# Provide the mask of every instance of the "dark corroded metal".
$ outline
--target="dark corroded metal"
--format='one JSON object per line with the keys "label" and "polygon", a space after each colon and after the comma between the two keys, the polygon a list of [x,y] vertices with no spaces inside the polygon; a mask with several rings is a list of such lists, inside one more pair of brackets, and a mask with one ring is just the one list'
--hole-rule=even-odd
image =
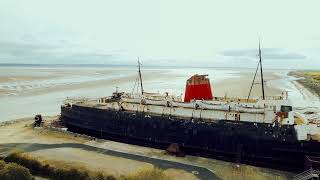
{"label": "dark corroded metal", "polygon": [[199,119],[185,119],[174,117],[156,115],[134,112],[102,109],[77,105],[70,107],[61,106],[61,116],[70,130],[88,134],[98,137],[147,146],[151,146],[165,149],[170,144],[175,143],[179,144],[181,150],[188,154],[206,156],[231,161],[293,171],[303,171],[305,155],[320,156],[320,143],[312,140],[308,141],[298,141],[296,138],[296,133],[293,125],[283,125],[237,121],[229,121],[225,120],[210,122],[204,122]]}

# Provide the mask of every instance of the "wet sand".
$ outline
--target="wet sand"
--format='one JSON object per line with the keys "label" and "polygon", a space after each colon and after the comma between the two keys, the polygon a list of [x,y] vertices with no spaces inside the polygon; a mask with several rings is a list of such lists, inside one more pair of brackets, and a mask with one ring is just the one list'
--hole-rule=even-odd
{"label": "wet sand", "polygon": [[[226,96],[231,97],[242,97],[246,98],[248,96],[253,79],[254,74],[252,73],[248,73],[242,72],[244,73],[239,73],[239,77],[235,78],[231,78],[224,81],[219,82],[212,85],[212,89],[214,96],[222,97],[226,95]],[[270,81],[276,80],[282,78],[272,73],[265,73],[264,77],[265,83],[265,95],[268,96],[279,96],[284,90],[277,86],[272,85],[274,84],[269,84]],[[262,91],[260,78],[261,77],[257,76],[253,87],[252,90],[250,97],[258,97],[262,96]],[[258,84],[255,83],[260,83]]]}
{"label": "wet sand", "polygon": [[[115,69],[106,69],[102,70],[96,69],[82,69],[78,70],[72,69],[35,69],[39,74],[35,76],[31,71],[33,69],[27,69],[25,76],[4,75],[0,76],[0,95],[8,95],[12,94],[22,96],[38,95],[71,90],[79,90],[84,89],[90,87],[90,88],[105,87],[119,86],[123,84],[131,82],[132,84],[136,81],[137,74],[135,69],[125,69],[117,68]],[[165,71],[144,71],[144,81],[154,80],[158,78],[169,78]],[[11,69],[10,71],[11,73],[20,71],[22,70],[16,69]],[[63,80],[69,78],[73,78],[68,81]],[[82,81],[81,79],[87,79]],[[1,87],[2,82],[2,89]]]}
{"label": "wet sand", "polygon": [[[60,106],[64,99],[69,98],[94,98],[110,96],[117,89],[124,92],[132,92],[135,86],[139,86],[136,82],[137,76],[137,71],[136,67],[116,67],[72,68],[65,68],[23,67],[19,68],[15,67],[0,67],[0,105],[2,112],[0,116],[0,122],[32,116],[39,113],[47,116],[59,114],[60,110]],[[213,96],[225,96],[246,97],[249,91],[254,73],[249,69],[241,70],[219,69],[191,68],[184,69],[174,68],[149,68],[142,68],[143,78],[143,84],[145,92],[156,92],[163,93],[168,92],[179,96],[184,93],[186,80],[195,74],[209,74],[213,92]],[[265,72],[266,86],[266,95],[280,95],[281,89],[276,87],[277,83],[271,83],[282,77],[280,77],[271,72]],[[261,89],[259,85],[255,85],[252,92],[252,97],[261,96]],[[134,92],[139,92],[136,87]],[[256,82],[260,82],[258,76]]]}
{"label": "wet sand", "polygon": [[[123,69],[106,69],[102,70],[96,69],[83,70],[67,69],[36,69],[35,71],[45,73],[35,76],[30,72],[31,68],[25,76],[16,76],[4,75],[0,76],[0,96],[9,95],[11,94],[25,97],[25,96],[45,94],[56,92],[85,89],[89,88],[93,89],[103,87],[114,90],[116,86],[122,87],[122,90],[131,92],[130,91],[135,83],[137,77],[137,73],[135,69]],[[214,96],[244,97],[248,95],[252,81],[254,72],[234,72],[235,77],[230,78],[226,77],[221,79],[215,75],[210,78]],[[154,88],[152,85],[156,82],[166,83],[170,85],[174,84],[180,92],[174,92],[177,94],[184,93],[185,82],[189,77],[188,75],[179,73],[171,72],[165,69],[159,70],[152,70],[150,69],[143,72],[143,79],[145,87],[151,86],[150,91],[166,91],[160,86]],[[266,94],[270,96],[281,94],[281,89],[268,82],[281,78],[272,72],[265,72]],[[76,81],[79,79],[72,79],[77,82],[69,82],[59,83],[59,80],[73,76],[80,79],[84,77],[86,78],[90,76],[97,77],[98,74],[98,78],[86,81]],[[261,84],[254,84],[251,96],[256,97],[261,96]],[[254,82],[260,83],[259,75]],[[5,83],[8,85],[1,88],[1,83]],[[11,69],[10,72],[20,71],[17,69]],[[10,83],[14,83],[14,87],[8,87]],[[131,87],[123,86],[125,84],[130,84]],[[28,87],[28,83],[33,85],[32,87]],[[55,79],[58,82],[50,82]],[[39,84],[38,84],[34,81],[39,81]],[[48,83],[45,82],[47,79]]]}
{"label": "wet sand", "polygon": [[[60,106],[64,99],[69,98],[85,97],[92,98],[110,96],[119,86],[119,91],[131,92],[135,83],[137,75],[136,68],[70,68],[6,68],[0,67],[0,81],[7,81],[0,83],[0,105],[2,112],[0,115],[0,121],[7,121],[25,117],[29,117],[39,113],[46,115],[52,115],[59,114]],[[164,79],[168,79],[170,75],[167,72],[167,70],[145,70],[143,79],[145,84],[152,82],[160,82]],[[19,79],[15,77],[24,77]]]}

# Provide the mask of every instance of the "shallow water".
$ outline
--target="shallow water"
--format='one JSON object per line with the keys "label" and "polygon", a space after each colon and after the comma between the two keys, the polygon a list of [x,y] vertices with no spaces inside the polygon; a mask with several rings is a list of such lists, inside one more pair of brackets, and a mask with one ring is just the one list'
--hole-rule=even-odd
{"label": "shallow water", "polygon": [[283,78],[273,81],[272,83],[279,85],[279,87],[288,91],[289,95],[288,97],[290,101],[294,107],[315,107],[320,108],[320,103],[319,98],[313,98],[309,97],[309,98],[304,97],[304,96],[297,87],[297,86],[292,83],[293,81],[298,79],[298,78],[290,76],[287,75],[288,72],[283,72],[279,73],[276,73],[282,77]]}
{"label": "shallow water", "polygon": [[[64,99],[68,97],[83,97],[94,98],[104,96],[109,96],[118,86],[119,91],[132,92],[135,83],[134,80],[120,81],[110,81],[111,83],[92,86],[88,86],[84,83],[93,82],[98,82],[102,80],[109,80],[131,76],[135,76],[137,73],[136,67],[123,67],[119,68],[109,67],[92,67],[88,68],[84,67],[71,68],[57,67],[16,67],[12,68],[8,67],[0,67],[0,78],[12,78],[8,81],[0,83],[0,121],[4,121],[14,119],[33,116],[36,114],[49,115],[59,114],[60,110],[60,106]],[[232,78],[240,77],[240,73],[246,72],[250,72],[254,73],[252,69],[208,68],[165,68],[147,67],[143,69],[143,73],[149,72],[156,72],[160,74],[157,77],[144,81],[144,89],[148,92],[158,92],[162,93],[167,92],[177,95],[181,95],[184,91],[186,81],[192,74],[208,74],[212,84],[217,83]],[[280,75],[281,79],[271,81],[267,84],[279,86],[282,89],[290,91],[288,97],[299,105],[312,105],[313,102],[305,101],[302,95],[296,87],[291,83],[292,77],[286,76],[286,71],[276,71]],[[40,80],[36,79],[26,80],[14,80],[15,76],[31,77],[40,78]],[[68,87],[76,84],[83,85],[76,89],[69,89]]]}

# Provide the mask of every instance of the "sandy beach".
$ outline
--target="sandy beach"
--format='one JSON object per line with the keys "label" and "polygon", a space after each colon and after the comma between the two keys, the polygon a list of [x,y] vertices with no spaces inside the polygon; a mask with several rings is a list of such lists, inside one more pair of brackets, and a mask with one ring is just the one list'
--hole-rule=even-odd
{"label": "sandy beach", "polygon": [[[23,69],[25,76],[20,76],[12,75],[16,72],[21,72],[21,70],[13,68],[5,68],[0,75],[0,97],[5,96],[16,95],[21,96],[36,95],[60,91],[85,89],[89,87],[93,89],[99,87],[111,88],[115,86],[118,86],[124,90],[131,89],[134,85],[137,75],[136,69],[132,68],[121,68],[93,69]],[[209,70],[209,77],[211,80],[214,96],[223,96],[226,94],[229,96],[247,96],[253,79],[253,72],[245,71],[225,72],[221,75],[213,70]],[[178,94],[183,93],[186,80],[193,74],[200,73],[205,70],[201,70],[193,69],[194,73],[186,71],[186,73],[177,72],[173,69],[145,69],[143,72],[143,79],[145,87],[152,87],[146,91],[163,91],[167,90],[159,85],[155,88],[150,86],[159,81],[170,85],[174,83],[181,92],[173,92]],[[266,91],[270,95],[275,95],[281,93],[280,89],[272,86],[268,86],[268,82],[280,78],[272,72],[266,72],[265,75],[266,87]],[[260,96],[261,90],[260,85],[257,84],[253,86],[252,96]],[[257,77],[255,83],[260,83],[259,77]],[[231,74],[234,76],[228,77],[226,74]],[[128,84],[129,86],[124,86],[124,84]],[[33,74],[34,71],[38,73]]]}
{"label": "sandy beach", "polygon": [[[64,68],[24,67],[25,68],[9,67],[0,67],[0,106],[3,112],[0,117],[0,121],[4,121],[33,116],[35,114],[52,115],[59,114],[59,108],[64,99],[79,97],[93,98],[109,96],[116,90],[127,92],[132,92],[136,84],[137,72],[136,67],[128,67]],[[186,80],[194,74],[208,74],[211,81],[213,95],[222,97],[226,95],[229,97],[247,97],[252,81],[254,73],[252,69],[242,69],[242,70],[194,68],[181,69],[177,68],[161,68],[147,67],[142,69],[143,81],[145,91],[150,92],[158,92],[163,93],[168,92],[177,95],[183,95],[184,93]],[[272,70],[265,72],[266,96],[280,95],[285,88],[278,85],[277,81],[283,77],[276,75]],[[261,96],[261,86],[255,83],[250,97],[257,97]],[[255,82],[259,84],[260,80],[258,76]],[[137,87],[134,91],[137,92]]]}
{"label": "sandy beach", "polygon": [[[103,86],[105,87],[109,87],[113,84],[116,85],[120,85],[124,83],[130,82],[134,83],[137,76],[134,69],[108,68],[107,70],[95,69],[79,69],[81,70],[73,69],[33,69],[21,70],[25,71],[25,76],[21,76],[9,75],[14,72],[18,72],[22,71],[18,69],[12,68],[13,69],[8,68],[2,71],[0,78],[0,96],[9,95],[17,95],[22,96],[35,95],[39,95],[48,93],[53,92],[71,90],[77,90],[90,87],[91,88],[99,87]],[[148,81],[148,80],[153,79],[160,78],[158,77],[165,78],[166,76],[165,71],[151,71],[153,72],[146,71],[144,75],[144,80]],[[33,71],[38,72],[33,75]]]}
{"label": "sandy beach", "polygon": [[[215,96],[222,97],[226,95],[230,97],[247,97],[252,83],[254,74],[253,73],[245,72],[239,72],[239,77],[235,78],[231,78],[224,81],[219,82],[212,85],[213,92]],[[279,86],[269,85],[269,82],[272,81],[282,78],[278,76],[271,72],[267,72],[269,73],[265,73],[264,78],[266,86],[265,87],[266,96],[279,96],[284,90]],[[257,76],[255,82],[255,83],[252,89],[251,96],[249,97],[260,97],[262,93],[261,86],[261,81],[259,76]]]}
{"label": "sandy beach", "polygon": [[[137,75],[136,68],[130,68],[52,68],[16,68],[0,67],[0,107],[2,108],[2,112],[0,116],[0,121],[12,120],[29,116],[39,113],[46,115],[54,115],[59,113],[59,108],[64,99],[72,97],[82,97],[95,98],[103,96],[109,96],[119,87],[119,91],[132,91]],[[166,70],[146,70],[144,73],[144,82],[157,81],[161,81],[164,79],[168,79],[169,75]],[[15,110],[19,108],[19,112]]]}
{"label": "sandy beach", "polygon": [[[82,68],[44,67],[0,67],[0,106],[2,111],[0,115],[0,122],[33,116],[36,114],[40,114],[49,116],[59,114],[61,103],[67,98],[94,98],[110,96],[115,90],[126,92],[137,92],[137,67],[96,67]],[[247,98],[252,82],[255,70],[250,69],[192,68],[166,68],[146,67],[142,69],[143,84],[145,92],[156,92],[163,93],[167,92],[184,97],[185,86],[186,80],[195,74],[207,74],[210,79],[213,95],[217,97],[236,97]],[[292,77],[286,75],[288,71],[274,70],[266,70],[264,73],[265,85],[265,96],[280,96],[283,91],[289,91],[289,100],[297,107],[313,106],[320,107],[319,99],[296,82]],[[262,96],[260,75],[258,73],[250,97],[257,98]]]}

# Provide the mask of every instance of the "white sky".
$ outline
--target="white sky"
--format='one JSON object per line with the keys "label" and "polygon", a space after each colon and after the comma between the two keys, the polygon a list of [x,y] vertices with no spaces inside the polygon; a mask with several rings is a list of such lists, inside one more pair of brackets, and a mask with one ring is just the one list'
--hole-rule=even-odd
{"label": "white sky", "polygon": [[255,67],[256,62],[255,53],[260,36],[262,40],[263,53],[268,53],[264,57],[264,62],[267,67],[293,68],[297,67],[308,68],[320,68],[320,10],[320,0],[266,0],[262,1],[256,0],[226,0],[217,2],[213,0],[204,1],[186,0],[179,1],[171,0],[136,0],[132,1],[114,0],[13,0],[0,0],[0,63],[97,63],[130,64],[135,63],[137,55],[147,65],[220,66],[230,66]]}

